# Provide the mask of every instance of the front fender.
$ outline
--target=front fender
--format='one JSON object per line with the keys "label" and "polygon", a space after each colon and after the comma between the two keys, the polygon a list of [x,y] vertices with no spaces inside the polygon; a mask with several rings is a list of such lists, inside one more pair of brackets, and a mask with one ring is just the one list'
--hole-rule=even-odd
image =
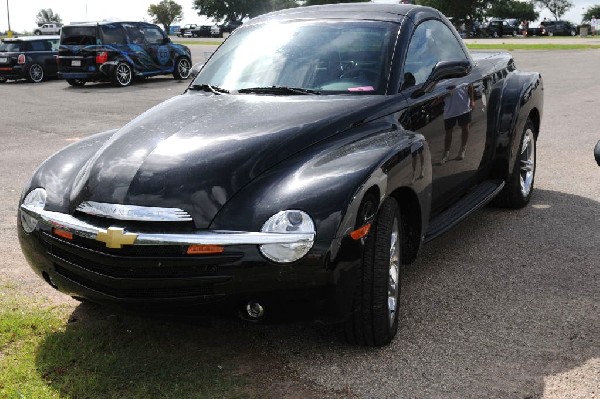
{"label": "front fender", "polygon": [[20,199],[21,204],[26,194],[34,188],[41,187],[45,189],[47,194],[47,200],[45,209],[58,212],[68,213],[70,200],[69,198],[73,182],[78,174],[85,164],[112,135],[117,132],[117,129],[96,134],[74,143],[62,149],[44,161],[34,173],[31,179],[25,186]]}

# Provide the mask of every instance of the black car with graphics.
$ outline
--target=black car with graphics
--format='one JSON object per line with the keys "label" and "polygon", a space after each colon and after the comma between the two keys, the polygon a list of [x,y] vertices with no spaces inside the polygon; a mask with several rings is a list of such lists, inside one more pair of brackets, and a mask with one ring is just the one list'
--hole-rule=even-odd
{"label": "black car with graphics", "polygon": [[24,36],[17,38],[5,38],[0,41],[0,83],[4,83],[8,80],[14,80],[25,79],[30,82],[38,83],[48,78],[57,76],[57,70],[56,57],[58,53],[59,36],[38,36],[32,37]]}
{"label": "black car with graphics", "polygon": [[157,25],[141,22],[103,22],[66,25],[61,30],[59,53],[59,76],[73,86],[83,86],[86,82],[101,81],[110,81],[117,87],[128,86],[136,78],[144,78],[159,75],[172,74],[175,79],[188,79],[191,66],[191,51],[185,46],[173,43]]}
{"label": "black car with graphics", "polygon": [[181,311],[197,314],[235,310],[254,321],[279,315],[311,318],[341,324],[350,343],[375,346],[388,345],[397,332],[401,265],[414,261],[422,245],[437,237],[489,202],[509,208],[526,207],[533,193],[536,147],[542,115],[543,86],[540,74],[518,71],[509,53],[470,54],[450,22],[439,11],[421,6],[353,3],[285,10],[261,16],[236,29],[204,65],[186,92],[151,109],[121,128],[89,137],[62,150],[42,164],[25,187],[19,203],[18,233],[24,254],[36,272],[58,290],[75,297],[128,309],[166,313]]}

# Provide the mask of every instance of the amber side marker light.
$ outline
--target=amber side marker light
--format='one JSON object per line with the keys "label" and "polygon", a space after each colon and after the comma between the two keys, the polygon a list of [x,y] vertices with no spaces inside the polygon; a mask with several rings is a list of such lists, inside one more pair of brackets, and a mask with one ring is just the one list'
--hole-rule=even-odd
{"label": "amber side marker light", "polygon": [[187,250],[187,255],[198,255],[215,254],[219,254],[224,252],[224,247],[216,245],[190,245]]}
{"label": "amber side marker light", "polygon": [[365,237],[369,232],[371,227],[371,224],[367,224],[356,230],[350,233],[351,238],[355,240],[358,240]]}
{"label": "amber side marker light", "polygon": [[74,239],[73,238],[73,234],[65,230],[54,228],[53,227],[52,231],[54,235],[70,240]]}

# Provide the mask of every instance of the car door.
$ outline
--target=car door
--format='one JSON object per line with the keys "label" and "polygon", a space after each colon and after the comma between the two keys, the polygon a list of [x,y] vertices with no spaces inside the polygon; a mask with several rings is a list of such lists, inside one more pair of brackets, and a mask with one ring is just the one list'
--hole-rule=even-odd
{"label": "car door", "polygon": [[158,71],[170,70],[173,68],[174,56],[166,40],[166,37],[163,32],[158,26],[152,25],[144,25],[142,29],[144,36],[146,50],[153,63],[153,68]]}
{"label": "car door", "polygon": [[441,61],[460,60],[471,61],[454,34],[447,25],[438,20],[426,20],[416,27],[410,41],[402,69],[403,82],[400,91],[409,100],[409,106],[401,115],[399,122],[405,129],[423,134],[428,142],[432,159],[432,212],[441,210],[466,191],[477,178],[477,173],[482,166],[486,140],[486,111],[482,96],[483,80],[474,67],[466,77],[444,80],[435,85],[431,91],[423,92],[423,86],[436,64]]}

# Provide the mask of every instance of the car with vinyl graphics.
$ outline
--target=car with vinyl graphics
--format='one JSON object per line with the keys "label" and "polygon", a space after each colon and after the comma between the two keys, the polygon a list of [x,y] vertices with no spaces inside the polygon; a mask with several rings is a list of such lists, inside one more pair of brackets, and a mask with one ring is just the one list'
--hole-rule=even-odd
{"label": "car with vinyl graphics", "polygon": [[36,170],[20,197],[17,229],[23,252],[34,270],[55,289],[80,299],[134,311],[194,315],[237,313],[251,321],[293,316],[339,323],[350,343],[371,346],[388,345],[397,333],[402,264],[414,262],[421,248],[488,203],[507,208],[524,208],[532,197],[536,165],[536,148],[543,111],[543,82],[539,73],[519,71],[509,53],[470,53],[451,23],[438,10],[414,5],[351,3],[284,10],[256,17],[234,31],[200,70],[185,92],[151,109],[121,128],[91,136],[55,153]]}
{"label": "car with vinyl graphics", "polygon": [[191,53],[188,47],[173,43],[157,25],[141,22],[100,22],[68,25],[63,27],[61,31],[58,59],[58,75],[73,86],[83,86],[86,82],[107,81],[118,87],[128,86],[136,79],[172,74],[175,79],[188,79],[191,66]]}

